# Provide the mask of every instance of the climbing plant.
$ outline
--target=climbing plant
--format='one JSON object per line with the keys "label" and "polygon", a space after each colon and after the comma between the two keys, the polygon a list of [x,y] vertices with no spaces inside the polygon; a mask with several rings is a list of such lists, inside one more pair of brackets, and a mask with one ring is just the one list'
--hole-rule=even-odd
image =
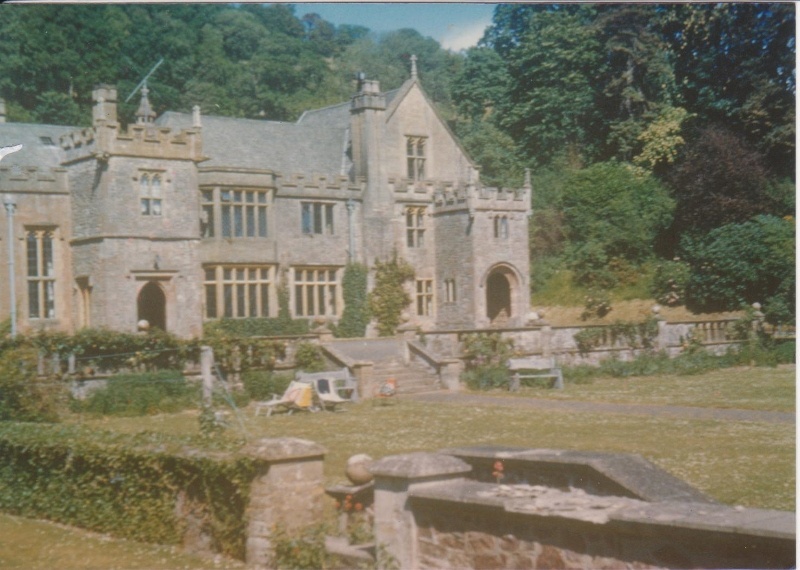
{"label": "climbing plant", "polygon": [[411,302],[411,298],[404,288],[404,283],[414,279],[415,275],[413,267],[407,262],[398,258],[396,251],[391,259],[383,262],[376,260],[375,267],[375,286],[368,296],[368,308],[377,321],[378,332],[380,336],[390,336],[394,334],[401,321],[401,313]]}
{"label": "climbing plant", "polygon": [[361,337],[365,336],[366,330],[370,317],[367,299],[367,282],[368,268],[362,264],[352,263],[346,266],[342,281],[344,308],[340,322],[334,331],[335,336],[345,338]]}

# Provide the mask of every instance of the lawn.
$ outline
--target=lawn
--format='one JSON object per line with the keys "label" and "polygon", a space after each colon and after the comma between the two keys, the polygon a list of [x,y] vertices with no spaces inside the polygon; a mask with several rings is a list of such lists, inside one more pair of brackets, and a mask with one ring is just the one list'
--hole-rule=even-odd
{"label": "lawn", "polygon": [[72,528],[45,521],[29,520],[0,513],[0,568],[7,570],[168,570],[209,570],[216,569],[223,570],[244,569],[244,563],[220,558],[202,558],[181,553],[175,548],[116,539],[103,535]]}
{"label": "lawn", "polygon": [[[343,413],[299,413],[256,418],[250,408],[240,411],[245,433],[233,417],[230,426],[220,437],[237,447],[244,436],[248,439],[289,436],[313,440],[326,447],[325,472],[327,483],[341,482],[347,457],[362,452],[378,458],[393,454],[455,446],[491,444],[541,448],[637,453],[725,504],[795,511],[795,425],[630,416],[620,414],[553,412],[494,406],[490,396],[481,405],[435,404],[399,399],[395,405],[383,406],[366,402],[351,406]],[[563,392],[546,389],[525,389],[522,396],[613,402],[628,402],[787,411],[794,411],[794,369],[725,369],[697,376],[633,378],[598,378],[590,384],[568,385]],[[113,540],[94,534],[2,515],[0,519],[0,567],[12,569],[59,568],[63,570],[83,570],[89,568],[236,568],[236,563],[222,561],[218,566],[211,561],[184,556],[168,548]],[[100,429],[133,433],[144,432],[194,436],[200,431],[197,411],[137,418],[74,416],[68,420]]]}
{"label": "lawn", "polygon": [[[593,379],[590,384],[576,384],[565,381],[565,390],[554,390],[544,387],[523,388],[517,395],[525,397],[617,403],[626,403],[727,408],[787,412],[795,412],[796,371],[794,366],[784,366],[776,368],[759,367],[755,368],[728,368],[715,370],[701,375],[663,375],[624,378],[606,377]],[[507,396],[507,391],[492,393]]]}
{"label": "lawn", "polygon": [[[364,452],[376,458],[399,453],[456,446],[487,444],[637,453],[722,502],[733,505],[790,510],[795,508],[795,425],[659,418],[610,414],[537,411],[494,406],[489,396],[481,406],[447,405],[400,400],[394,406],[376,406],[368,402],[352,406],[344,413],[306,413],[255,418],[249,409],[241,411],[247,438],[293,436],[312,440],[326,446],[325,474],[329,483],[341,481],[347,457]],[[714,407],[794,411],[794,370],[786,368],[720,370],[697,376],[614,379],[600,378],[589,384],[567,386],[563,393],[547,389],[525,389],[525,393],[532,396],[600,401],[650,403]],[[144,418],[80,418],[81,422],[94,427],[134,433],[144,430],[173,434],[197,434],[198,422],[195,411]],[[239,438],[243,432],[235,419],[224,437]]]}

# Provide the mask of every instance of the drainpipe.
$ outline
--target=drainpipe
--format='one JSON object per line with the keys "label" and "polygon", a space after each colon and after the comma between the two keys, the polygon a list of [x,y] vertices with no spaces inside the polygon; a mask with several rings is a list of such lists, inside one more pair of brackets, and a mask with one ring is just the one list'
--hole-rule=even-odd
{"label": "drainpipe", "polygon": [[9,286],[11,332],[12,338],[16,336],[17,332],[16,303],[15,278],[14,241],[14,216],[16,205],[14,196],[10,194],[5,194],[4,199],[4,204],[7,213],[8,235],[8,264]]}
{"label": "drainpipe", "polygon": [[346,205],[348,216],[349,243],[348,260],[350,264],[355,263],[355,238],[354,215],[356,205],[352,199],[348,199]]}

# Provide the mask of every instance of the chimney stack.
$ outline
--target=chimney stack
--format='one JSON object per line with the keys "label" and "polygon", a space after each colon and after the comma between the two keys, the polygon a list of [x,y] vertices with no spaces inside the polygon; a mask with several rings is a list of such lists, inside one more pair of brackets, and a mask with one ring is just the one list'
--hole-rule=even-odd
{"label": "chimney stack", "polygon": [[96,86],[92,93],[92,98],[94,103],[93,110],[93,124],[96,125],[101,122],[108,123],[117,123],[117,91],[115,87],[107,84],[101,84]]}

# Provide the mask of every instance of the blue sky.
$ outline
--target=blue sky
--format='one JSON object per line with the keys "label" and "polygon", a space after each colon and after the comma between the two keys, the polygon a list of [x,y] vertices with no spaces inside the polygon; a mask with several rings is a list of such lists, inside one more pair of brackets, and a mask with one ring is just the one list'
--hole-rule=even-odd
{"label": "blue sky", "polygon": [[319,3],[297,3],[295,13],[299,18],[307,13],[316,12],[324,19],[336,25],[345,24],[363,25],[376,32],[383,32],[406,28],[416,29],[420,34],[434,38],[445,48],[457,51],[475,45],[482,36],[484,28],[490,24],[495,4],[478,2],[460,3],[399,3],[321,2]]}

